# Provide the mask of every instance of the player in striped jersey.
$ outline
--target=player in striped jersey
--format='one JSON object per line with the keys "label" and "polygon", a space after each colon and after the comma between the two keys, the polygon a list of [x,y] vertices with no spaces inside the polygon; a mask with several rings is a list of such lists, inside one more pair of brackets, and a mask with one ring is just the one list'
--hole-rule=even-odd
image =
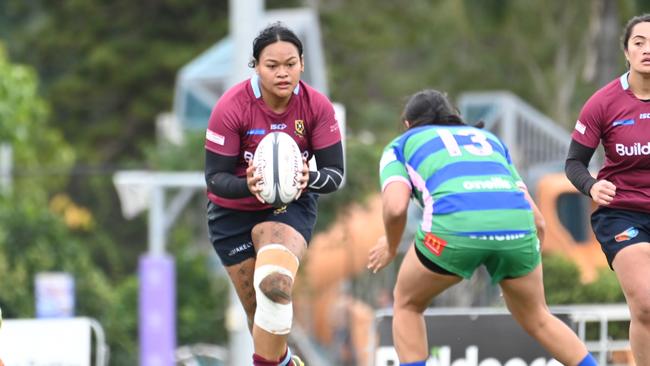
{"label": "player in striped jersey", "polygon": [[394,259],[405,227],[409,201],[412,197],[424,210],[415,237],[415,245],[408,250],[401,265],[394,292],[393,339],[402,365],[425,366],[428,352],[423,313],[430,301],[447,288],[471,276],[478,266],[485,265],[494,283],[500,284],[508,308],[518,323],[559,361],[566,365],[595,365],[595,360],[572,330],[548,311],[544,296],[539,239],[543,237],[543,219],[514,166],[505,145],[492,133],[464,124],[443,93],[433,90],[424,90],[413,95],[405,107],[403,118],[407,131],[390,142],[385,149],[380,164],[384,224],[386,233],[370,251],[368,268],[376,273]]}

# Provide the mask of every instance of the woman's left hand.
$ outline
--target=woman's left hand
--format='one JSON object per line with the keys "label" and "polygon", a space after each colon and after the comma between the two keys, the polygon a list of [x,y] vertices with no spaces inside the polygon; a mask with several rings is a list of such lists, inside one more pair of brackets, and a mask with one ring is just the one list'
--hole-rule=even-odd
{"label": "woman's left hand", "polygon": [[307,161],[305,157],[303,157],[303,169],[299,178],[299,184],[300,188],[297,194],[295,199],[298,199],[301,195],[302,193],[307,187],[309,179],[309,166]]}
{"label": "woman's left hand", "polygon": [[386,236],[383,236],[378,239],[377,243],[374,247],[370,249],[369,253],[368,262],[367,268],[373,272],[376,273],[388,265],[394,258],[396,254],[396,251],[391,251],[389,244],[388,244]]}

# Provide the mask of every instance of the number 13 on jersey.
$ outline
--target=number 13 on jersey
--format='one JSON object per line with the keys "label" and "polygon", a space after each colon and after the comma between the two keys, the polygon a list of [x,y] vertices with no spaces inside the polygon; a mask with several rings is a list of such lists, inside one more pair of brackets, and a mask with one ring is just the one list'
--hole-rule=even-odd
{"label": "number 13 on jersey", "polygon": [[456,131],[456,135],[470,137],[471,143],[459,145],[454,135],[449,129],[440,128],[436,130],[449,154],[449,155],[453,157],[462,155],[462,147],[469,153],[473,155],[486,156],[493,153],[493,149],[485,134],[478,130],[472,129],[463,129]]}

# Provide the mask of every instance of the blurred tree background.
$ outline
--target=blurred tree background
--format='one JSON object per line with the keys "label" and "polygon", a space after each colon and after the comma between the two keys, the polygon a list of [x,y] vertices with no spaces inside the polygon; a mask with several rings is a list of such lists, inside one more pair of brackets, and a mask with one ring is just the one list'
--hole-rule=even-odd
{"label": "blurred tree background", "polygon": [[[147,234],[145,216],[127,222],[122,216],[111,175],[119,169],[203,170],[203,132],[190,134],[182,147],[156,141],[155,116],[171,109],[175,76],[179,69],[228,33],[228,0],[191,0],[125,1],[78,0],[59,2],[40,0],[2,0],[0,10],[0,142],[13,145],[15,167],[11,191],[0,194],[0,304],[8,317],[34,317],[33,280],[36,272],[52,270],[71,271],[77,280],[77,314],[96,317],[107,329],[112,365],[136,364],[137,280],[135,276],[138,256],[146,250]],[[318,229],[323,229],[349,202],[360,202],[377,190],[377,162],[382,146],[399,131],[400,110],[408,95],[426,86],[447,91],[452,97],[469,90],[510,90],[570,130],[583,102],[590,94],[626,69],[618,38],[626,19],[650,9],[650,0],[545,1],[485,0],[415,0],[405,3],[386,0],[266,1],[266,8],[316,6],[320,13],[332,100],[344,103],[347,113],[347,181],[345,190],[323,201]],[[199,196],[171,232],[169,250],[176,256],[179,287],[179,344],[202,342],[223,344],[227,336],[223,324],[227,282],[213,273],[215,257],[205,239],[204,198]],[[602,279],[608,286],[594,286],[577,291],[549,290],[551,303],[623,300],[609,272]],[[569,266],[563,271],[547,271],[546,275],[578,279]],[[547,287],[560,284],[548,277]]]}

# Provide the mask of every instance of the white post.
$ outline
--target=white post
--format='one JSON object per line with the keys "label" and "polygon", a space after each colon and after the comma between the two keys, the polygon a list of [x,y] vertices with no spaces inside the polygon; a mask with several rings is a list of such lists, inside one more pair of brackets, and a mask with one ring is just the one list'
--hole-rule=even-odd
{"label": "white post", "polygon": [[229,0],[229,13],[230,35],[233,40],[234,48],[234,52],[232,64],[232,68],[229,72],[229,77],[227,81],[227,88],[246,79],[253,71],[247,66],[252,56],[252,43],[258,32],[262,28],[267,24],[260,24],[263,18],[264,8],[264,0]]}
{"label": "white post", "polygon": [[[230,35],[233,39],[234,49],[232,68],[229,73],[230,77],[227,81],[227,88],[246,79],[252,74],[252,70],[247,66],[252,56],[252,44],[260,29],[268,24],[261,24],[265,6],[264,0],[229,0],[229,7]],[[228,308],[228,326],[230,343],[229,348],[229,360],[228,365],[233,366],[248,365],[252,364],[252,355],[254,351],[252,339],[247,324],[247,316],[232,284],[230,284],[230,302]]]}
{"label": "white post", "polygon": [[149,222],[148,228],[149,244],[149,254],[159,256],[163,255],[165,252],[165,245],[167,232],[165,222],[165,199],[164,188],[158,185],[154,185],[151,187],[150,198],[150,204],[148,216]]}
{"label": "white post", "polygon": [[504,106],[502,123],[501,136],[506,146],[513,148],[517,146],[516,135],[517,131],[515,102],[512,97],[504,99],[503,107]]}
{"label": "white post", "polygon": [[4,143],[0,143],[0,194],[8,194],[11,192],[12,178],[13,152],[11,144],[3,142]]}

